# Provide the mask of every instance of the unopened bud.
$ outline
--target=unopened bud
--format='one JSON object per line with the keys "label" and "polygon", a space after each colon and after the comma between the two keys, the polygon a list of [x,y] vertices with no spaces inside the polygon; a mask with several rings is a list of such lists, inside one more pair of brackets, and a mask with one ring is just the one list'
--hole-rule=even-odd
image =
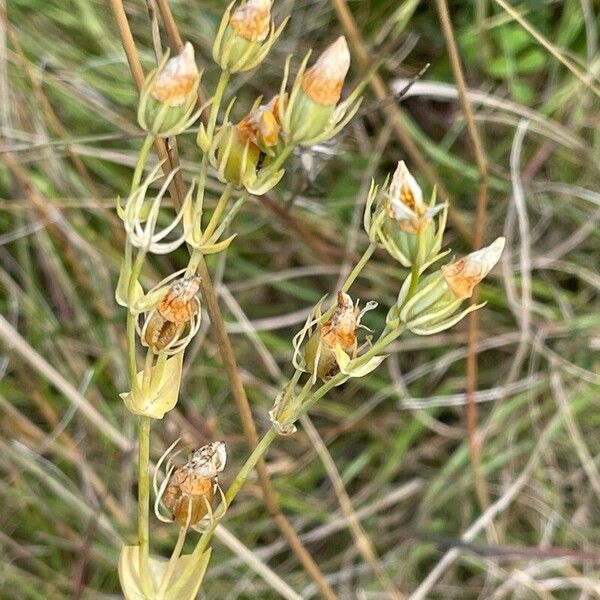
{"label": "unopened bud", "polygon": [[199,310],[199,302],[196,296],[200,286],[200,277],[191,277],[178,280],[171,284],[166,295],[155,309],[151,311],[143,328],[143,341],[149,348],[158,353],[173,346],[180,338],[185,328],[186,324],[196,316]]}
{"label": "unopened bud", "polygon": [[237,35],[251,42],[261,42],[265,40],[269,34],[271,18],[271,0],[249,0],[234,10],[230,18],[229,25]]}
{"label": "unopened bud", "polygon": [[195,62],[193,47],[188,41],[179,55],[162,62],[158,69],[149,74],[141,92],[138,114],[138,120],[141,127],[148,132],[164,137],[179,134],[189,127],[197,117],[199,113],[193,114],[196,101],[196,94],[200,80],[200,75]]}
{"label": "unopened bud", "polygon": [[324,51],[312,67],[305,71],[301,71],[296,80],[300,77],[299,90],[290,99],[289,115],[286,119],[286,133],[295,143],[309,142],[324,136],[326,140],[332,135],[341,118],[334,119],[334,113],[341,94],[344,82],[350,63],[350,56],[345,38],[341,36]]}
{"label": "unopened bud", "polygon": [[215,137],[215,148],[210,151],[210,158],[212,166],[217,170],[221,181],[233,184],[237,187],[250,187],[256,179],[256,173],[261,151],[254,141],[255,137],[255,129],[250,119],[246,118],[236,125],[228,124],[218,131]]}
{"label": "unopened bud", "polygon": [[350,67],[350,55],[345,37],[341,36],[326,49],[317,60],[313,66],[306,71],[302,79],[301,86],[305,94],[317,104],[325,106],[335,106],[340,98],[345,78]]}
{"label": "unopened bud", "polygon": [[505,244],[505,237],[499,237],[489,246],[474,252],[452,263],[441,267],[441,271],[446,284],[450,290],[459,301],[471,297],[475,287],[491,270],[496,264],[500,258]]}
{"label": "unopened bud", "polygon": [[263,61],[272,46],[283,30],[284,23],[275,30],[271,17],[271,0],[248,0],[231,12],[231,6],[225,11],[213,45],[213,58],[222,69],[232,72],[243,72],[254,68]]}
{"label": "unopened bud", "polygon": [[403,323],[414,333],[421,335],[431,335],[452,327],[470,312],[484,305],[471,304],[461,312],[457,311],[464,300],[471,297],[475,286],[488,274],[500,258],[505,242],[504,238],[500,237],[487,247],[472,253],[463,258],[442,267],[438,271],[427,276],[420,280],[412,297],[409,293],[412,275],[405,281],[400,292],[397,303],[388,313],[388,322],[398,320]]}
{"label": "unopened bud", "polygon": [[216,493],[218,482],[218,473],[224,469],[226,462],[226,450],[223,442],[215,442],[194,451],[189,461],[181,467],[175,470],[171,476],[161,499],[166,508],[171,512],[172,518],[182,526],[194,526],[208,514]]}
{"label": "unopened bud", "polygon": [[167,104],[171,107],[175,107],[183,105],[190,96],[195,94],[199,78],[199,73],[195,62],[194,53],[194,49],[190,42],[187,42],[180,54],[168,60],[164,67],[159,71],[154,80],[151,90],[152,97],[159,102]]}

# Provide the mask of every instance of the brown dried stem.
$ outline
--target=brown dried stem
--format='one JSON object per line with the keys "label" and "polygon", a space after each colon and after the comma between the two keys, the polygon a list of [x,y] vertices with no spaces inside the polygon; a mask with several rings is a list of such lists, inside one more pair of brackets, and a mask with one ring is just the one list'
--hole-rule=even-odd
{"label": "brown dried stem", "polygon": [[[475,120],[472,107],[469,100],[458,48],[456,42],[446,0],[436,0],[439,17],[458,91],[459,99],[465,118],[468,133],[473,145],[474,152],[480,175],[480,183],[476,209],[476,223],[474,243],[474,249],[480,248],[484,241],[489,178],[487,158]],[[479,315],[477,310],[469,314],[468,331],[467,382],[467,400],[466,423],[470,454],[477,494],[481,508],[485,510],[489,505],[489,493],[481,465],[481,446],[477,430],[478,412],[475,396],[477,389],[477,373],[478,369],[477,352],[479,325]],[[478,302],[478,289],[476,289],[471,299],[472,304]]]}

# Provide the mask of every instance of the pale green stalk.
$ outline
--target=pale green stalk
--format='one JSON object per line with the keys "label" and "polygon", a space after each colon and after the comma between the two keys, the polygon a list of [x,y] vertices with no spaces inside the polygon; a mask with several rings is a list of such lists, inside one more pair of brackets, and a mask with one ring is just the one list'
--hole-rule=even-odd
{"label": "pale green stalk", "polygon": [[174,572],[184,544],[188,528],[185,526],[180,527],[180,528],[176,544],[164,573],[157,595],[157,599],[163,599],[169,587],[169,584]]}
{"label": "pale green stalk", "polygon": [[[149,569],[149,547],[150,543],[149,534],[150,479],[149,476],[149,463],[150,441],[151,417],[141,416],[139,421],[138,450],[138,537],[140,564],[140,576],[143,588],[148,588],[150,584],[151,580]],[[145,589],[145,593],[148,593],[148,589]]]}
{"label": "pale green stalk", "polygon": [[224,94],[226,88],[230,78],[230,72],[227,70],[223,70],[221,74],[214,94],[207,126],[207,137],[212,143],[212,140],[220,107]]}
{"label": "pale green stalk", "polygon": [[369,245],[351,272],[348,276],[341,289],[343,292],[347,292],[360,274],[373,254],[377,247],[376,243],[370,243]]}

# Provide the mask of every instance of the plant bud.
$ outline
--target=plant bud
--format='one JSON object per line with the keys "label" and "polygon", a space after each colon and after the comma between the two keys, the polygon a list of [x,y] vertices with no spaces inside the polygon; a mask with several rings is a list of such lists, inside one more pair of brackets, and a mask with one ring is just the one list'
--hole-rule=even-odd
{"label": "plant bud", "polygon": [[213,45],[213,57],[216,63],[223,69],[232,73],[247,71],[254,68],[262,62],[283,29],[285,22],[275,30],[271,17],[271,0],[248,0],[231,12],[231,6],[225,11]]}
{"label": "plant bud", "polygon": [[254,127],[247,117],[236,125],[226,124],[215,136],[215,148],[210,151],[210,158],[212,166],[217,170],[221,181],[231,183],[238,187],[247,187],[252,185],[256,179],[256,173],[261,153],[259,148],[254,141],[255,137]]}
{"label": "plant bud", "polygon": [[456,299],[461,300],[471,297],[475,286],[487,275],[500,259],[505,243],[505,238],[501,237],[495,240],[491,245],[474,252],[452,263],[441,267],[441,271],[446,284]]}
{"label": "plant bud", "polygon": [[358,345],[356,331],[358,324],[358,317],[357,310],[348,294],[340,291],[337,296],[337,306],[331,318],[320,327],[309,339],[305,348],[305,363],[308,373],[315,373],[322,379],[326,379],[334,375],[338,370],[338,366],[335,351],[337,347],[341,348],[351,359],[355,357]]}
{"label": "plant bud", "polygon": [[439,271],[426,276],[419,282],[413,295],[408,297],[412,276],[408,277],[402,287],[397,302],[388,315],[388,322],[398,320],[406,324],[408,329],[419,335],[428,335],[440,332],[454,325],[470,312],[483,305],[472,305],[458,314],[457,311],[464,300],[471,297],[475,286],[488,274],[500,258],[505,242],[504,238],[500,237],[489,246],[468,255],[452,263],[441,267]]}
{"label": "plant bud", "polygon": [[167,293],[158,306],[149,315],[143,329],[142,334],[145,345],[157,353],[169,348],[178,341],[184,330],[187,323],[199,312],[199,302],[196,295],[199,291],[200,283],[200,277],[191,277],[178,280],[171,284]]}
{"label": "plant bud", "polygon": [[238,136],[243,143],[249,142],[259,147],[262,152],[266,154],[274,154],[272,148],[279,144],[281,126],[279,118],[279,97],[277,94],[269,103],[259,106],[239,122],[237,126]]}
{"label": "plant bud", "polygon": [[[392,256],[407,268],[417,265],[423,269],[443,256],[440,252],[446,222],[447,204],[435,204],[436,197],[435,190],[428,204],[424,201],[422,191],[416,180],[407,168],[404,162],[400,160],[388,188],[379,193],[377,187],[372,185],[367,202],[365,214],[365,226],[372,242],[381,243]],[[373,219],[370,213],[376,198],[378,197],[376,215]],[[434,226],[433,219],[441,213],[440,217]]]}
{"label": "plant bud", "polygon": [[265,40],[269,34],[271,17],[271,0],[249,0],[234,10],[230,18],[229,24],[232,30],[240,37],[250,42],[261,42]]}
{"label": "plant bud", "polygon": [[193,46],[188,41],[180,54],[168,60],[164,67],[158,72],[151,87],[151,96],[160,103],[166,104],[171,107],[177,107],[183,105],[191,96],[195,96],[196,91],[199,80],[199,73],[195,62]]}
{"label": "plant bud", "polygon": [[345,37],[341,36],[324,51],[312,67],[305,72],[301,82],[302,91],[316,104],[324,106],[335,106],[340,99],[344,81],[350,66],[350,55]]}
{"label": "plant bud", "polygon": [[189,461],[184,465],[173,472],[165,489],[161,499],[166,508],[171,512],[172,518],[182,526],[194,526],[208,514],[217,489],[218,479],[218,473],[224,469],[226,462],[226,450],[223,442],[215,442],[194,451]]}
{"label": "plant bud", "polygon": [[193,47],[188,41],[180,54],[163,62],[158,68],[148,75],[140,96],[140,104],[138,110],[138,120],[141,127],[148,132],[164,137],[179,134],[190,126],[199,114],[192,115],[195,107],[197,90],[200,80],[200,75],[195,62]]}
{"label": "plant bud", "polygon": [[342,92],[344,81],[350,65],[350,56],[344,35],[340,37],[324,51],[313,66],[301,74],[300,89],[294,96],[289,121],[289,135],[294,141],[299,143],[320,136],[327,130]]}

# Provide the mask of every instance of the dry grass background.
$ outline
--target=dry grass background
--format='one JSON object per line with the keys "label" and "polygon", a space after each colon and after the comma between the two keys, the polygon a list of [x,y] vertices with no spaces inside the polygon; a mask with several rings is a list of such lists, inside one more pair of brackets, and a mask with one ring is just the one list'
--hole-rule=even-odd
{"label": "dry grass background", "polygon": [[[484,241],[506,234],[508,243],[501,265],[480,289],[487,306],[480,314],[476,430],[466,428],[468,323],[430,338],[403,337],[388,360],[369,379],[351,381],[321,401],[295,437],[278,441],[267,461],[283,509],[340,599],[385,598],[388,579],[409,599],[588,598],[600,597],[600,457],[599,346],[600,96],[599,7],[592,0],[450,1],[450,13],[471,106],[489,172],[488,205]],[[0,337],[3,349],[0,358],[0,598],[119,598],[115,565],[121,541],[134,538],[134,424],[117,395],[126,388],[123,311],[112,300],[124,238],[114,210],[115,196],[125,194],[142,136],[135,123],[136,94],[107,2],[3,0],[0,4]],[[293,14],[287,30],[259,72],[234,78],[240,105],[277,90],[286,54],[302,55],[310,45],[320,48],[351,24],[346,7],[358,25],[353,37],[354,65],[380,51],[387,58],[359,116],[334,143],[294,157],[284,184],[268,197],[251,201],[234,223],[239,236],[228,252],[210,263],[258,429],[268,428],[267,411],[290,362],[292,336],[321,295],[332,292],[366,244],[360,218],[370,177],[381,178],[405,157],[428,193],[427,175],[410,154],[411,142],[451,198],[454,218],[446,237],[457,254],[468,250],[475,232],[480,173],[436,8],[437,2],[278,0],[275,15]],[[317,598],[320,594],[264,509],[257,481],[252,479],[229,511],[205,581],[203,597],[213,599]],[[180,434],[190,447],[224,438],[231,454],[225,484],[248,452],[217,348],[206,319],[200,335],[188,352],[180,404],[154,432],[154,459]],[[209,60],[211,38],[224,6],[221,2],[176,0],[170,4],[184,38],[193,41],[209,82],[217,75]],[[367,317],[367,325],[380,325],[406,274],[383,253],[377,253],[353,292],[365,301],[376,299],[382,307]],[[152,65],[152,1],[128,0],[125,5],[145,68]],[[200,156],[190,134],[179,142],[185,177],[190,182]],[[156,261],[150,282],[186,263],[183,251]],[[399,102],[389,96],[428,63],[432,66]],[[155,542],[167,552],[177,532],[157,524]]]}

